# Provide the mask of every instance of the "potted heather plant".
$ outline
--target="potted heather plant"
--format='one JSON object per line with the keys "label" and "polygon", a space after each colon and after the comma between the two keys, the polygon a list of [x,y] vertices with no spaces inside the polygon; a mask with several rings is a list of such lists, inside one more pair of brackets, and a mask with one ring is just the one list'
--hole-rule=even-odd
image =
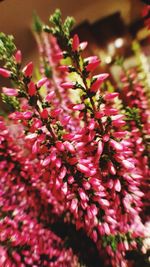
{"label": "potted heather plant", "polygon": [[[95,55],[84,59],[82,53],[88,44],[86,41],[81,43],[77,34],[70,38],[70,31],[73,25],[73,19],[69,17],[63,22],[60,11],[56,10],[50,18],[50,26],[44,25],[36,16],[34,24],[35,35],[39,49],[40,65],[39,71],[41,76],[39,80],[34,79],[34,65],[30,61],[26,66],[22,66],[22,54],[15,47],[12,36],[0,33],[0,59],[3,63],[0,74],[11,82],[11,87],[2,87],[2,99],[11,109],[6,119],[1,117],[0,148],[0,172],[1,176],[0,193],[1,202],[0,207],[0,236],[1,266],[23,267],[28,266],[65,266],[100,266],[102,259],[104,266],[123,267],[136,265],[130,261],[132,252],[136,251],[139,255],[144,255],[144,266],[148,266],[148,220],[145,214],[148,192],[146,184],[149,176],[147,135],[148,131],[148,108],[147,100],[143,85],[139,84],[136,78],[136,70],[132,73],[125,73],[121,80],[124,88],[123,94],[101,90],[101,86],[109,77],[108,73],[93,74],[94,69],[101,63]],[[82,251],[73,246],[71,240],[75,240],[74,235],[80,238],[76,244]],[[116,107],[116,99],[122,99],[122,109]],[[65,227],[71,230],[63,234]],[[96,252],[93,257],[93,247]],[[87,254],[84,250],[88,252],[86,257],[81,255]],[[89,261],[92,256],[93,262]],[[108,89],[106,83],[104,88]],[[132,96],[136,96],[136,101]],[[74,93],[74,97],[70,97]]]}

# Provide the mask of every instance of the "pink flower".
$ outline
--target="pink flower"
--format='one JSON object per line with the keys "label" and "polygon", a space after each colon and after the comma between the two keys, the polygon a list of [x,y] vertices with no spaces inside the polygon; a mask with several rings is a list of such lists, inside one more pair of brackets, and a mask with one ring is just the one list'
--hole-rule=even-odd
{"label": "pink flower", "polygon": [[77,165],[77,169],[83,173],[88,173],[89,172],[89,168],[82,164],[78,163]]}
{"label": "pink flower", "polygon": [[127,160],[123,160],[122,163],[122,164],[126,169],[131,170],[135,168],[135,167],[131,162]]}
{"label": "pink flower", "polygon": [[74,87],[74,83],[70,82],[63,82],[65,83],[61,83],[61,87],[65,89],[73,89]]}
{"label": "pink flower", "polygon": [[17,64],[21,64],[22,60],[22,54],[20,50],[16,50],[18,51],[15,53],[15,59],[17,63]]}
{"label": "pink flower", "polygon": [[104,73],[102,74],[98,74],[100,75],[93,76],[93,82],[92,82],[90,90],[94,92],[96,92],[99,88],[100,86],[103,82],[109,75],[108,73]]}
{"label": "pink flower", "polygon": [[36,94],[36,87],[34,83],[34,82],[31,81],[28,86],[28,92],[30,96],[32,96]]}
{"label": "pink flower", "polygon": [[112,139],[109,141],[110,146],[116,150],[118,151],[122,151],[123,149],[123,148],[122,144]]}
{"label": "pink flower", "polygon": [[40,79],[37,83],[37,88],[39,88],[43,86],[48,80],[45,76],[44,78]]}
{"label": "pink flower", "polygon": [[77,208],[78,200],[75,198],[76,199],[72,199],[70,209],[73,213]]}
{"label": "pink flower", "polygon": [[24,119],[31,119],[33,115],[33,112],[29,111],[24,112],[22,114]]}
{"label": "pink flower", "polygon": [[33,64],[34,63],[30,62],[23,68],[22,72],[24,73],[25,77],[31,77],[33,72]]}
{"label": "pink flower", "polygon": [[55,54],[54,53],[54,58],[55,60],[59,60],[63,59],[63,52],[61,52],[63,51],[59,52]]}
{"label": "pink flower", "polygon": [[72,41],[72,49],[74,52],[78,50],[79,46],[79,38],[77,34],[75,34]]}
{"label": "pink flower", "polygon": [[48,95],[47,93],[46,100],[48,102],[49,102],[54,98],[55,94],[54,90],[53,92],[52,90]]}
{"label": "pink flower", "polygon": [[82,51],[87,47],[88,43],[89,42],[84,41],[86,42],[81,42],[79,46],[79,49]]}
{"label": "pink flower", "polygon": [[3,93],[8,96],[17,96],[18,94],[18,93],[17,89],[11,88],[9,88],[3,87],[2,90]]}
{"label": "pink flower", "polygon": [[49,164],[51,160],[51,158],[49,156],[45,158],[42,162],[42,166],[46,166],[49,165]]}
{"label": "pink flower", "polygon": [[0,68],[0,75],[6,78],[9,78],[11,76],[11,72],[3,68]]}
{"label": "pink flower", "polygon": [[42,119],[47,119],[48,117],[48,110],[46,108],[44,109],[43,110],[40,114]]}
{"label": "pink flower", "polygon": [[116,181],[115,179],[114,185],[114,189],[118,192],[122,191],[121,190],[121,184],[118,178]]}
{"label": "pink flower", "polygon": [[56,109],[51,110],[50,115],[55,118],[56,117],[61,113],[61,109],[60,108],[56,108]]}
{"label": "pink flower", "polygon": [[118,97],[119,94],[116,92],[112,93],[106,93],[104,97],[105,100],[110,100],[115,98]]}
{"label": "pink flower", "polygon": [[58,67],[59,70],[65,72],[69,71],[69,67],[65,65],[62,65]]}
{"label": "pink flower", "polygon": [[85,106],[84,104],[77,104],[75,105],[74,105],[72,109],[76,111],[76,110],[79,111],[77,110],[82,110],[86,107]]}
{"label": "pink flower", "polygon": [[86,64],[87,62],[86,69],[88,71],[92,71],[99,65],[100,61],[96,56],[91,57],[87,58],[83,61],[85,61]]}

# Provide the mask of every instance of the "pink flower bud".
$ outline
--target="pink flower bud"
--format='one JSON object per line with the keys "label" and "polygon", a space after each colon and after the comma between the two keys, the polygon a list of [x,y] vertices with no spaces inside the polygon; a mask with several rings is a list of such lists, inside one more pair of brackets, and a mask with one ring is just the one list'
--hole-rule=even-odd
{"label": "pink flower bud", "polygon": [[96,111],[95,113],[95,117],[98,119],[102,118],[105,114],[104,115],[104,111]]}
{"label": "pink flower bud", "polygon": [[61,110],[62,109],[59,108],[51,110],[50,115],[54,118],[58,116],[61,112]]}
{"label": "pink flower bud", "polygon": [[95,68],[97,68],[99,66],[100,62],[100,60],[98,59],[93,62],[89,63],[86,67],[86,71],[90,72],[91,70],[91,72],[95,70]]}
{"label": "pink flower bud", "polygon": [[99,222],[98,229],[98,230],[101,236],[103,236],[105,233],[104,228]]}
{"label": "pink flower bud", "polygon": [[65,149],[64,144],[60,141],[59,140],[56,144],[57,149],[60,151],[64,151]]}
{"label": "pink flower bud", "polygon": [[116,141],[112,139],[109,141],[110,146],[116,150],[118,151],[122,151],[123,149],[123,147],[121,143],[119,143]]}
{"label": "pink flower bud", "polygon": [[45,100],[48,102],[50,102],[53,98],[55,96],[55,92],[53,91],[52,91],[46,96]]}
{"label": "pink flower bud", "polygon": [[110,138],[110,135],[108,134],[104,134],[103,139],[102,137],[103,142],[108,142]]}
{"label": "pink flower bud", "polygon": [[75,34],[72,41],[72,49],[74,52],[78,50],[79,46],[79,38],[77,34]]}
{"label": "pink flower bud", "polygon": [[3,93],[8,96],[17,96],[18,94],[18,93],[17,89],[11,88],[9,88],[3,87],[2,90]]}
{"label": "pink flower bud", "polygon": [[77,165],[77,169],[83,173],[88,173],[89,172],[89,168],[82,164],[78,163]]}
{"label": "pink flower bud", "polygon": [[32,153],[35,154],[38,152],[39,148],[39,142],[37,141],[35,141],[32,147]]}
{"label": "pink flower bud", "polygon": [[125,121],[121,120],[114,120],[116,121],[112,121],[112,125],[116,127],[121,127],[125,125],[127,123]]}
{"label": "pink flower bud", "polygon": [[16,50],[18,51],[15,53],[15,59],[18,65],[19,64],[22,62],[22,54],[20,50]]}
{"label": "pink flower bud", "polygon": [[31,118],[33,114],[31,111],[27,111],[22,113],[24,119],[31,119]]}
{"label": "pink flower bud", "polygon": [[65,72],[69,71],[69,67],[65,65],[61,65],[63,66],[59,66],[58,69],[59,70]]}
{"label": "pink flower bud", "polygon": [[0,75],[6,78],[9,78],[11,76],[11,72],[3,68],[0,68]]}
{"label": "pink flower bud", "polygon": [[77,104],[75,105],[74,105],[72,109],[76,111],[81,110],[82,110],[86,107],[85,106],[84,104]]}
{"label": "pink flower bud", "polygon": [[51,159],[49,156],[45,158],[42,162],[42,166],[46,166],[50,163]]}
{"label": "pink flower bud", "polygon": [[77,208],[78,201],[75,197],[75,199],[72,199],[70,209],[72,212],[76,210]]}
{"label": "pink flower bud", "polygon": [[70,116],[66,116],[68,115],[65,116],[65,114],[60,120],[63,127],[64,126],[68,124],[70,120]]}
{"label": "pink flower bud", "polygon": [[103,206],[109,207],[109,201],[105,199],[101,198],[100,200],[99,198],[99,203]]}
{"label": "pink flower bud", "polygon": [[110,235],[111,231],[110,233],[110,229],[108,223],[105,222],[103,223],[104,231],[106,234],[106,235]]}
{"label": "pink flower bud", "polygon": [[82,184],[85,190],[89,190],[91,187],[90,183],[87,181],[83,181],[83,183]]}
{"label": "pink flower bud", "polygon": [[63,166],[60,171],[59,178],[61,181],[66,175],[67,171],[65,166]]}
{"label": "pink flower bud", "polygon": [[30,62],[23,68],[22,72],[23,72],[25,77],[31,77],[33,72],[33,64],[34,63]]}
{"label": "pink flower bud", "polygon": [[101,155],[103,150],[103,144],[101,140],[100,142],[99,140],[98,145],[96,156],[96,161],[99,161]]}
{"label": "pink flower bud", "polygon": [[31,81],[28,86],[28,92],[30,96],[31,96],[35,95],[36,91],[36,87],[34,83],[34,82]]}
{"label": "pink flower bud", "polygon": [[59,52],[55,54],[54,53],[54,58],[55,60],[59,60],[63,59],[63,52],[61,52],[63,51]]}
{"label": "pink flower bud", "polygon": [[13,257],[17,263],[21,262],[21,256],[15,251],[13,251],[12,254]]}
{"label": "pink flower bud", "polygon": [[48,112],[46,108],[44,109],[43,110],[40,115],[41,115],[41,118],[46,119],[48,118]]}
{"label": "pink flower bud", "polygon": [[68,190],[67,183],[68,182],[66,182],[62,185],[61,190],[64,194],[65,195],[66,195]]}
{"label": "pink flower bud", "polygon": [[114,132],[113,135],[115,138],[121,138],[125,137],[128,133],[127,131],[122,131],[124,132],[119,131],[121,132]]}
{"label": "pink flower bud", "polygon": [[106,93],[104,97],[105,100],[110,100],[115,98],[120,94],[116,92],[113,93]]}
{"label": "pink flower bud", "polygon": [[65,148],[69,151],[69,152],[74,153],[76,152],[74,147],[70,142],[66,141],[64,143]]}
{"label": "pink flower bud", "polygon": [[127,160],[124,160],[121,162],[124,167],[129,170],[131,170],[135,168],[135,167],[131,162]]}
{"label": "pink flower bud", "polygon": [[93,76],[93,81],[91,85],[91,89],[90,87],[91,91],[93,91],[94,92],[98,90],[100,86],[103,82],[109,75],[108,73],[104,73],[102,74],[98,74],[100,75]]}
{"label": "pink flower bud", "polygon": [[118,114],[118,110],[114,108],[106,108],[104,111],[106,116],[109,116]]}
{"label": "pink flower bud", "polygon": [[92,238],[94,242],[97,242],[98,237],[96,229],[95,231],[94,229],[91,235],[91,239]]}
{"label": "pink flower bud", "polygon": [[121,184],[119,180],[120,179],[115,180],[114,185],[114,187],[115,191],[120,192],[121,190]]}
{"label": "pink flower bud", "polygon": [[37,134],[35,133],[30,133],[32,134],[28,134],[25,138],[25,140],[34,140],[37,136]]}
{"label": "pink flower bud", "polygon": [[79,194],[80,198],[84,201],[88,200],[88,198],[84,191],[80,188],[79,188],[78,192],[79,190]]}
{"label": "pink flower bud", "polygon": [[66,133],[68,134],[64,134],[63,137],[64,140],[71,140],[69,141],[73,140],[74,136],[74,134],[70,133]]}
{"label": "pink flower bud", "polygon": [[43,86],[48,80],[47,77],[45,77],[41,79],[37,82],[37,88],[39,88]]}
{"label": "pink flower bud", "polygon": [[82,51],[87,47],[88,43],[89,42],[84,41],[86,42],[81,42],[79,46],[79,49]]}
{"label": "pink flower bud", "polygon": [[61,87],[64,89],[73,89],[75,84],[71,82],[63,82],[65,83],[61,83]]}
{"label": "pink flower bud", "polygon": [[71,184],[74,182],[74,177],[73,176],[69,176],[68,179],[68,183]]}
{"label": "pink flower bud", "polygon": [[108,166],[109,172],[113,175],[117,174],[116,173],[116,171],[112,162],[110,161],[108,162]]}
{"label": "pink flower bud", "polygon": [[90,124],[89,122],[88,129],[90,130],[94,130],[95,126],[95,122],[94,119],[91,119]]}

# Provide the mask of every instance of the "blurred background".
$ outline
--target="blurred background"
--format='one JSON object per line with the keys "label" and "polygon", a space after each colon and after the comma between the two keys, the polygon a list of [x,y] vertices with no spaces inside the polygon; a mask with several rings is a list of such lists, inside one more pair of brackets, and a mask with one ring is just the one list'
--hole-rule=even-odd
{"label": "blurred background", "polygon": [[16,46],[22,51],[24,60],[26,62],[32,60],[37,63],[37,53],[38,53],[35,40],[32,31],[32,19],[33,11],[36,11],[37,13],[45,23],[48,23],[49,15],[53,13],[56,8],[60,8],[64,19],[67,15],[75,17],[76,23],[73,32],[78,33],[81,41],[87,40],[89,43],[88,48],[85,55],[99,55],[101,59],[101,64],[100,68],[104,71],[108,71],[112,74],[111,77],[113,83],[117,81],[117,77],[119,77],[119,68],[114,64],[115,62],[116,56],[123,56],[125,59],[125,64],[126,68],[133,67],[136,63],[134,50],[139,50],[139,55],[142,62],[147,73],[149,73],[150,57],[150,48],[148,40],[148,31],[145,29],[143,20],[141,16],[141,12],[144,5],[143,1],[139,0],[109,0],[105,1],[99,0],[79,0],[31,0],[2,0],[0,3],[0,31],[14,35]]}

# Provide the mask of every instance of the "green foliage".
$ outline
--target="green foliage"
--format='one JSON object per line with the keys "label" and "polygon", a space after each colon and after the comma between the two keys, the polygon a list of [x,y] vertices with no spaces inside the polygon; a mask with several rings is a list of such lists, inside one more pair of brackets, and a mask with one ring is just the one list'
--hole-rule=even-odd
{"label": "green foliage", "polygon": [[135,121],[135,122],[138,127],[139,128],[141,128],[142,127],[141,122],[140,116],[139,113],[139,109],[135,107],[132,108],[128,107],[127,107],[125,112],[126,116],[126,120],[129,121]]}
{"label": "green foliage", "polygon": [[47,26],[47,25],[43,27],[44,31],[47,32],[52,33],[57,39],[59,43],[60,45],[61,43],[61,48],[64,49],[65,49],[67,45],[69,48],[70,44],[70,39],[69,41],[70,36],[70,32],[74,24],[74,19],[71,17],[67,17],[63,24],[61,13],[59,9],[56,9],[56,10],[52,16],[51,15],[49,20],[50,22],[53,26],[51,27]]}
{"label": "green foliage", "polygon": [[15,97],[10,97],[4,94],[1,94],[2,98],[2,101],[7,104],[8,109],[11,111],[19,110],[19,102],[17,98]]}
{"label": "green foliage", "polygon": [[0,35],[0,60],[3,61],[4,61],[4,67],[5,67],[10,70],[14,71],[15,69],[15,64],[13,59],[13,55],[16,49],[16,47],[14,43],[14,39],[12,35],[5,35],[5,34],[1,32]]}
{"label": "green foliage", "polygon": [[37,33],[41,33],[42,32],[43,24],[41,20],[37,14],[36,13],[35,11],[33,14],[33,21],[32,25],[33,31]]}
{"label": "green foliage", "polygon": [[115,64],[121,67],[123,66],[124,62],[124,57],[120,56],[117,56],[115,62]]}

